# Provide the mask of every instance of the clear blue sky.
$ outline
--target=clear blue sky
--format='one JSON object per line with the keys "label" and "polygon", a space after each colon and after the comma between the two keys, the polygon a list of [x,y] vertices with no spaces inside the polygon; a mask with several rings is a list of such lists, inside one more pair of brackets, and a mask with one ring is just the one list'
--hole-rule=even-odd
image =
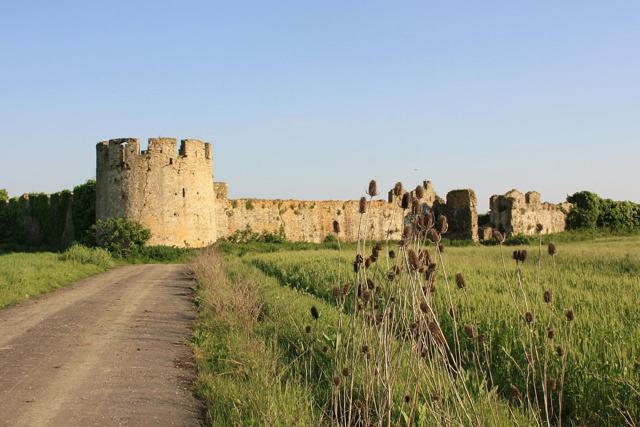
{"label": "clear blue sky", "polygon": [[471,187],[478,193],[481,209],[486,209],[488,196],[514,188],[539,190],[546,200],[562,201],[567,194],[587,188],[609,198],[640,200],[640,1],[470,1],[466,2],[334,1],[123,2],[7,1],[0,3],[0,185],[14,195],[29,191],[55,191],[81,182],[95,175],[95,142],[115,137],[175,136],[199,138],[214,142],[214,178],[229,182],[231,197],[299,198],[316,199],[359,197],[372,176],[386,189],[399,179],[407,185],[429,177],[442,195],[452,188]]}

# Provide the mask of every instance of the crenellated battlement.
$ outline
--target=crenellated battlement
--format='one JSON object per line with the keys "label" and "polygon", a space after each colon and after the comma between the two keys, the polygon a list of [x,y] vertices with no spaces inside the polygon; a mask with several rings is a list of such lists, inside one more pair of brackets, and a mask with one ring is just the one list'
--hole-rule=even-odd
{"label": "crenellated battlement", "polygon": [[211,163],[212,159],[212,148],[210,143],[195,139],[182,139],[178,148],[176,138],[157,137],[159,138],[148,138],[147,150],[141,150],[138,138],[119,138],[98,142],[97,147],[98,164],[107,165],[112,168],[121,167],[142,158],[147,160],[158,157],[174,159],[187,158],[191,161],[196,159]]}

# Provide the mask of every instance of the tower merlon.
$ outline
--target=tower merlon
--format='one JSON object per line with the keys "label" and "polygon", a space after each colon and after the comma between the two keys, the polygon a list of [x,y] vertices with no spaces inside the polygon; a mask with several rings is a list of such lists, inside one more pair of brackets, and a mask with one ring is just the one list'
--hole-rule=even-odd
{"label": "tower merlon", "polygon": [[202,158],[210,160],[212,156],[211,144],[197,139],[182,139],[179,154],[182,156],[187,157],[191,157]]}

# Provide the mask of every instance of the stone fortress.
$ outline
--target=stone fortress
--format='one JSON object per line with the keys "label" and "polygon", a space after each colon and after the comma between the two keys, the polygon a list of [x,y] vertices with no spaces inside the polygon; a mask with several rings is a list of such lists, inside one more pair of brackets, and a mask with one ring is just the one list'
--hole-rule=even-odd
{"label": "stone fortress", "polygon": [[[361,225],[358,200],[340,201],[309,201],[253,199],[229,199],[227,183],[212,181],[213,153],[211,144],[199,140],[183,139],[178,150],[175,138],[149,138],[147,150],[141,151],[138,138],[110,139],[97,144],[96,199],[96,216],[98,220],[113,217],[126,217],[140,222],[152,232],[150,244],[197,247],[202,247],[246,229],[256,232],[282,233],[291,241],[321,242],[329,235],[333,234],[333,221],[337,220],[341,227],[341,240],[356,241],[360,229],[369,239],[380,240],[401,238],[402,209],[398,205],[398,199],[390,192],[387,200],[372,200]],[[483,216],[480,225],[475,191],[467,189],[449,191],[444,199],[437,195],[429,181],[424,181],[422,203],[435,212],[445,214],[449,220],[449,231],[446,237],[477,240],[491,238],[492,230],[496,229],[509,234],[533,234],[537,223],[542,223],[546,234],[565,230],[565,217],[570,205],[542,203],[538,192],[523,193],[513,190],[503,195],[491,196],[489,216]]]}

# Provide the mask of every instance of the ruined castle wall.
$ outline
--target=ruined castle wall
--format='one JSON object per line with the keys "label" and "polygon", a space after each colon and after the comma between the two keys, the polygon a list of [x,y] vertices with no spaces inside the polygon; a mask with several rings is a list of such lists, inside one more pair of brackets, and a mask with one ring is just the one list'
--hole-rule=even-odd
{"label": "ruined castle wall", "polygon": [[401,235],[402,211],[397,205],[378,200],[368,203],[368,211],[362,218],[362,226],[360,226],[359,201],[314,201],[239,199],[235,200],[218,200],[216,217],[219,231],[218,239],[227,237],[248,227],[255,232],[263,232],[278,233],[283,230],[287,239],[293,241],[322,242],[329,235],[333,235],[333,221],[338,220],[341,228],[340,238],[344,241],[357,241],[360,228],[361,235],[373,240],[384,240],[389,233],[390,239],[400,239]]}
{"label": "ruined castle wall", "polygon": [[97,144],[96,203],[96,216],[98,220],[114,217],[124,217],[135,220],[151,230],[152,236],[150,244],[178,246],[202,247],[216,241],[215,192],[212,183],[212,154],[211,145],[198,140],[183,140],[178,151],[175,138],[149,138],[148,150],[141,152],[137,138],[111,140]]}
{"label": "ruined castle wall", "polygon": [[447,237],[455,239],[470,239],[476,241],[478,240],[478,226],[477,203],[477,198],[474,191],[469,189],[452,190],[447,194],[445,210],[449,226]]}
{"label": "ruined castle wall", "polygon": [[517,234],[532,235],[536,233],[536,224],[542,224],[544,234],[560,232],[564,231],[566,226],[566,213],[571,207],[569,203],[553,204],[541,201],[540,194],[533,191],[523,194],[516,190],[512,190],[503,195],[493,195],[490,200],[490,219],[492,227],[507,234]]}

